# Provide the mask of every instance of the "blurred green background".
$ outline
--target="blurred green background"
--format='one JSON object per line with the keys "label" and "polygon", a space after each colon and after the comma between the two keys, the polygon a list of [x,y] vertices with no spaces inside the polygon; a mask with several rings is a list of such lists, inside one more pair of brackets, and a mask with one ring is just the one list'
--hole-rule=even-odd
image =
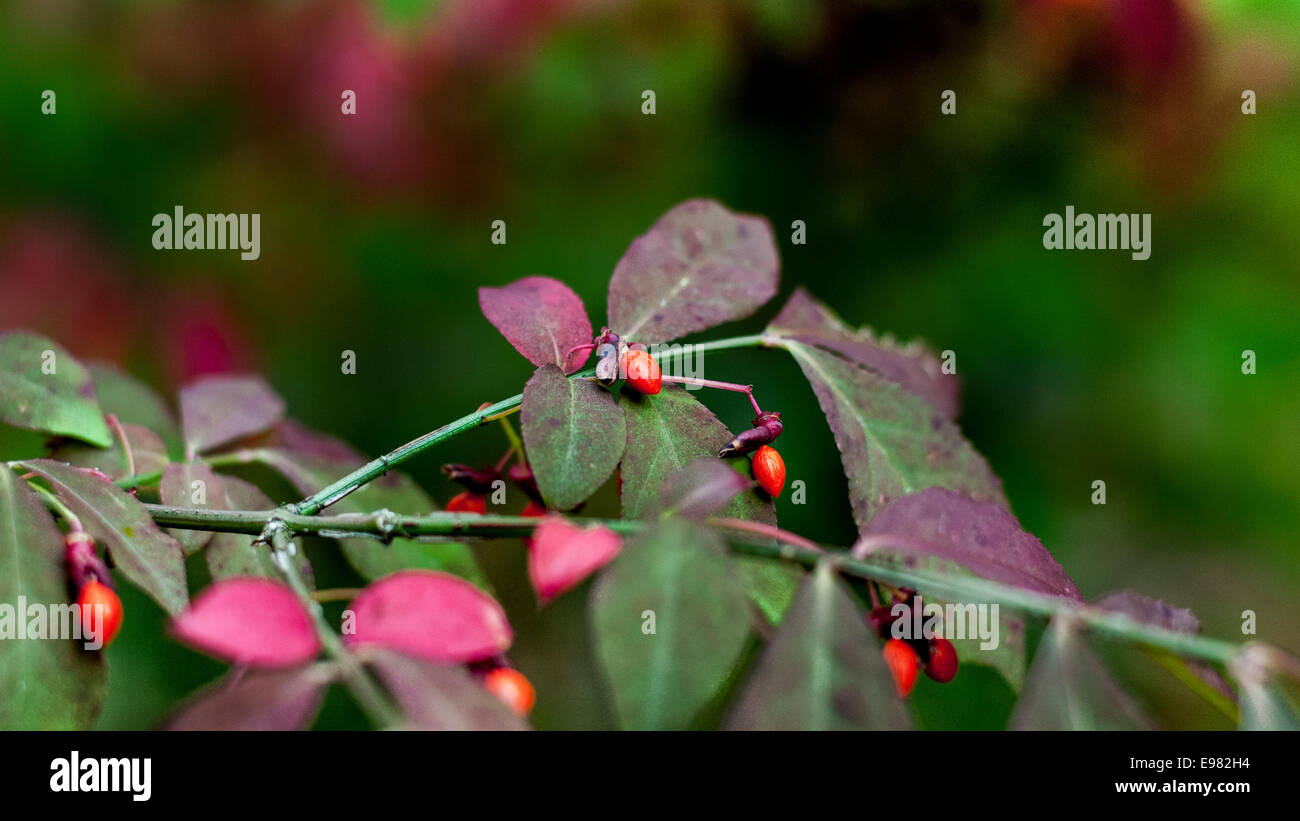
{"label": "blurred green background", "polygon": [[[600,327],[608,276],[628,243],[674,203],[701,195],[772,220],[783,259],[782,295],[751,319],[706,336],[758,331],[801,282],[848,320],[955,351],[965,388],[962,428],[1002,477],[1018,518],[1054,552],[1088,598],[1128,587],[1196,611],[1210,635],[1239,638],[1242,610],[1257,612],[1259,637],[1300,651],[1300,275],[1300,97],[1296,87],[1300,2],[878,0],[835,3],[753,0],[695,3],[558,0],[385,0],[381,2],[93,2],[22,0],[0,10],[0,325],[46,332],[80,357],[116,360],[167,394],[194,375],[225,370],[260,370],[287,399],[291,414],[374,455],[520,387],[532,369],[478,313],[475,289],[538,273],[568,281]],[[536,726],[607,727],[611,716],[585,640],[582,591],[539,613],[527,585],[518,543],[478,548],[519,635],[511,657],[539,688]],[[734,351],[709,357],[707,376],[755,384],[787,421],[782,448],[792,478],[807,482],[807,505],[777,504],[783,526],[827,543],[849,544],[854,534],[836,448],[800,371],[778,351]],[[101,728],[148,727],[222,667],[165,639],[162,612],[129,590],[127,628],[110,653],[114,677]],[[261,259],[245,262],[233,251],[154,251],[151,218],[180,204],[189,212],[261,213]],[[1044,251],[1042,218],[1072,205],[1079,211],[1152,213],[1153,253]],[[914,700],[925,727],[1003,727],[1013,696],[991,673],[971,667],[949,688],[921,683]],[[1225,727],[1226,721],[1133,648],[1101,648],[1162,726]],[[409,463],[408,470],[442,502],[454,492],[437,470],[444,461],[495,461],[505,441],[490,427]],[[321,587],[356,581],[324,542],[311,547]],[[749,424],[745,400],[726,394],[704,398],[733,429]],[[333,694],[318,726],[364,726],[344,694]],[[609,487],[586,508],[593,516],[618,513]],[[341,90],[357,91],[357,115],[340,114]],[[939,114],[944,89],[957,91],[957,115]],[[791,221],[806,221],[807,245],[790,244]],[[507,221],[508,244],[488,242],[495,219]],[[1258,114],[1241,113],[1241,90],[1257,92]],[[42,90],[56,91],[57,114],[41,115]],[[1242,375],[1242,350],[1256,351],[1258,374]],[[356,351],[357,374],[340,373],[342,351]],[[1106,505],[1090,503],[1095,479],[1107,482]],[[656,114],[641,113],[645,89],[656,92]]]}

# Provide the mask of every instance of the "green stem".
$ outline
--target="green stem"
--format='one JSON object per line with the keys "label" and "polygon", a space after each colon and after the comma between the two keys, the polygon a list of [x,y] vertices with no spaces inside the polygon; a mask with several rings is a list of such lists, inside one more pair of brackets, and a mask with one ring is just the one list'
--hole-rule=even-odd
{"label": "green stem", "polygon": [[84,528],[81,521],[72,510],[62,503],[55,493],[41,486],[29,482],[27,486],[40,496],[45,506],[65,520],[72,532],[83,532]]}
{"label": "green stem", "polygon": [[[251,450],[239,450],[205,456],[201,457],[202,462],[209,467],[217,467],[230,466],[253,463],[259,460],[260,451],[253,449]],[[148,473],[133,475],[116,480],[115,484],[124,489],[129,490],[144,486],[156,485],[160,480],[163,474],[162,469]]]}
{"label": "green stem", "polygon": [[323,610],[302,578],[291,554],[292,535],[287,528],[277,523],[274,518],[266,524],[265,533],[268,537],[275,555],[275,562],[289,586],[299,598],[311,616],[325,651],[336,663],[344,683],[375,726],[382,728],[394,728],[402,723],[401,713],[371,677],[360,660],[345,647],[341,639],[324,618]]}
{"label": "green stem", "polygon": [[[1180,655],[1225,664],[1239,648],[1227,641],[1175,632],[1137,622],[1126,616],[975,577],[936,575],[898,567],[871,556],[855,557],[843,549],[817,546],[798,536],[776,528],[761,530],[736,527],[731,519],[715,519],[708,522],[728,532],[728,541],[737,553],[787,561],[811,568],[820,560],[831,561],[842,574],[890,585],[922,590],[931,595],[953,601],[980,601],[999,604],[1026,613],[1049,618],[1063,614],[1082,622],[1094,630]],[[497,538],[529,535],[540,520],[533,517],[438,512],[425,516],[403,516],[387,511],[364,514],[309,516],[281,511],[216,511],[145,505],[159,526],[258,534],[274,519],[292,531],[328,535],[368,536],[385,540],[395,537],[452,537]],[[600,525],[625,534],[638,533],[646,524],[637,520],[574,518],[583,525]]]}

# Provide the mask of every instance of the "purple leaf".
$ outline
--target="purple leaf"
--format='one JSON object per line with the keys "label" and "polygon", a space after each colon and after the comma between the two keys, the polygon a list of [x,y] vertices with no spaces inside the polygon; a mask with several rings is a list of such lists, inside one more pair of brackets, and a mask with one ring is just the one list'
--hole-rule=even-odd
{"label": "purple leaf", "polygon": [[726,508],[737,495],[753,488],[754,482],[733,468],[729,462],[715,457],[704,456],[693,460],[680,470],[668,476],[663,484],[661,495],[663,507],[688,518],[701,518],[713,515]]}
{"label": "purple leaf", "polygon": [[[1024,531],[1013,515],[999,505],[973,500],[959,493],[939,488],[931,488],[894,501],[880,510],[869,523],[863,535],[866,541],[886,544],[884,548],[872,552],[896,552],[908,557],[933,558],[959,565],[979,577],[1005,584],[1082,603],[1079,591],[1060,565],[1036,537]],[[898,543],[890,542],[888,537],[901,537]]]}
{"label": "purple leaf", "polygon": [[284,415],[285,403],[261,378],[253,376],[210,376],[182,388],[180,395],[182,425],[187,455],[206,452],[248,436],[266,431],[280,422]]}
{"label": "purple leaf", "polygon": [[172,614],[180,612],[189,603],[183,553],[180,545],[157,526],[139,501],[106,479],[62,463],[42,459],[23,462],[26,467],[48,482],[60,499],[79,517],[86,528],[97,540],[105,545],[117,569]]}
{"label": "purple leaf", "polygon": [[567,285],[554,279],[538,276],[529,276],[500,288],[483,287],[479,289],[479,304],[485,316],[506,338],[515,349],[535,365],[553,364],[566,372],[576,370],[588,357],[575,355],[566,368],[566,356],[573,347],[592,343],[593,330],[581,300]]}
{"label": "purple leaf", "polygon": [[511,643],[513,635],[503,610],[495,600],[470,583],[446,573],[411,570],[392,574],[369,585],[351,604],[355,630],[344,638],[353,646],[378,645],[434,662],[469,662],[491,657],[505,651]]}
{"label": "purple leaf", "polygon": [[167,446],[169,453],[180,453],[179,426],[172,410],[164,399],[148,385],[111,363],[94,361],[87,364],[93,379],[100,407],[105,414],[113,414],[124,424],[133,424],[148,429],[158,435]]}
{"label": "purple leaf", "polygon": [[[1191,635],[1199,634],[1201,629],[1200,620],[1189,609],[1177,608],[1162,601],[1144,596],[1132,591],[1120,591],[1108,594],[1094,602],[1093,606],[1108,611],[1122,613],[1137,622]],[[1235,700],[1235,695],[1231,688],[1218,672],[1208,663],[1194,659],[1186,659],[1187,667],[1205,683],[1230,701]]]}
{"label": "purple leaf", "polygon": [[609,392],[594,382],[567,378],[557,367],[545,365],[538,368],[524,387],[520,418],[522,436],[538,488],[549,509],[570,510],[586,500],[610,477],[622,456],[626,439],[626,425],[623,414]]}
{"label": "purple leaf", "polygon": [[284,584],[261,578],[243,577],[216,582],[197,596],[191,606],[172,621],[172,632],[178,639],[206,653],[238,665],[275,668],[295,666],[315,658],[320,649],[320,640],[310,616],[296,595]]}
{"label": "purple leaf", "polygon": [[[26,633],[14,626],[11,612],[7,634],[0,642],[0,730],[67,729],[89,729],[96,719],[107,693],[107,665],[101,653],[84,650],[83,642],[66,639],[30,639],[30,621]],[[34,604],[69,604],[69,595],[64,555],[64,538],[38,497],[10,467],[0,464],[0,602],[7,608],[21,608],[20,598]]]}
{"label": "purple leaf", "polygon": [[527,724],[477,682],[463,667],[433,664],[380,648],[366,648],[364,657],[402,709],[409,728],[417,730],[527,730]]}
{"label": "purple leaf", "polygon": [[1112,678],[1088,648],[1084,636],[1060,618],[1055,618],[1044,634],[1029,672],[1023,693],[1011,715],[1010,730],[1150,730],[1152,725],[1128,695]]}
{"label": "purple leaf", "polygon": [[947,419],[956,418],[959,409],[960,381],[956,375],[942,373],[939,357],[917,341],[902,346],[888,337],[879,337],[869,328],[851,329],[825,305],[814,298],[804,288],[798,287],[766,330],[768,334],[827,349],[856,363],[901,386],[905,391],[923,399]]}
{"label": "purple leaf", "polygon": [[897,385],[837,355],[800,342],[787,340],[784,344],[805,373],[832,430],[848,480],[853,515],[861,533],[875,512],[893,500],[932,487],[942,487],[1005,505],[1000,482],[955,425],[918,398],[904,391]]}
{"label": "purple leaf", "polygon": [[628,339],[648,344],[661,343],[749,315],[776,294],[779,264],[773,233],[765,218],[735,214],[713,200],[688,200],[665,213],[647,232],[634,240],[618,263],[611,278],[608,297],[609,326]]}
{"label": "purple leaf", "polygon": [[326,662],[282,670],[253,670],[237,668],[219,682],[188,700],[166,723],[162,729],[184,731],[290,731],[307,729],[315,718],[325,693],[335,674],[334,667]]}
{"label": "purple leaf", "polygon": [[528,568],[530,581],[541,602],[545,603],[578,585],[587,577],[613,559],[621,548],[621,537],[610,529],[598,526],[585,528],[574,525],[560,515],[548,515],[537,526],[529,542]]}
{"label": "purple leaf", "polygon": [[[228,509],[223,482],[206,464],[195,461],[173,463],[167,466],[161,478],[159,490],[161,503],[165,505],[212,510]],[[207,546],[214,534],[209,531],[174,529],[168,531],[180,544],[187,557]]]}
{"label": "purple leaf", "polygon": [[760,730],[907,730],[911,723],[881,653],[879,642],[867,627],[851,593],[828,563],[823,562],[805,578],[799,596],[774,637],[768,642],[753,673],[746,682],[728,722],[728,729]]}

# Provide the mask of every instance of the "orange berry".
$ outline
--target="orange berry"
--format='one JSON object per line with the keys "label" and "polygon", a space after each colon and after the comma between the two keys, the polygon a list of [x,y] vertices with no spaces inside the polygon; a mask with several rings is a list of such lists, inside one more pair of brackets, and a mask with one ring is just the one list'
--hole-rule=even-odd
{"label": "orange berry", "polygon": [[775,498],[781,493],[786,479],[786,468],[782,457],[776,449],[768,445],[763,445],[754,454],[752,462],[754,475],[759,485],[769,494]]}
{"label": "orange berry", "polygon": [[916,653],[904,640],[892,638],[885,643],[883,654],[893,676],[900,697],[905,697],[909,695],[915,684],[918,673],[918,658]]}
{"label": "orange berry", "polygon": [[105,648],[112,642],[119,631],[123,620],[123,610],[119,597],[112,588],[98,581],[92,580],[83,585],[79,593],[77,603],[81,607],[83,636],[91,637],[102,636],[102,643]]}
{"label": "orange berry", "polygon": [[485,514],[487,504],[485,495],[468,491],[463,491],[452,498],[448,503],[446,508],[447,512],[461,512]]}
{"label": "orange berry", "polygon": [[[544,517],[547,513],[546,507],[542,504],[530,499],[523,509],[518,514],[523,517]],[[532,536],[528,536],[521,538],[525,549],[530,549],[532,541]]]}
{"label": "orange berry", "polygon": [[929,660],[925,666],[925,672],[932,679],[941,683],[950,682],[956,675],[958,670],[959,662],[955,648],[949,640],[942,638],[936,638],[931,640],[929,648]]}
{"label": "orange berry", "polygon": [[534,688],[527,678],[517,670],[507,667],[500,667],[490,671],[484,681],[485,688],[499,699],[518,715],[525,716],[530,713],[534,705],[536,696]]}
{"label": "orange berry", "polygon": [[645,395],[654,395],[660,392],[662,380],[661,370],[657,362],[646,350],[629,350],[624,354],[623,363],[623,371],[626,375],[627,382],[632,388]]}

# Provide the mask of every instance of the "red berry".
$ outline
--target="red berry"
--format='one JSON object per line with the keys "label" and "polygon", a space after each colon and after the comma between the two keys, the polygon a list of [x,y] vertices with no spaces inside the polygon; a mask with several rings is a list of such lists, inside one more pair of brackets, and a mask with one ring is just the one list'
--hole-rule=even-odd
{"label": "red berry", "polygon": [[453,497],[448,503],[446,508],[447,512],[461,512],[481,514],[485,514],[487,505],[485,495],[468,491],[464,491]]}
{"label": "red berry", "polygon": [[77,603],[81,608],[83,636],[92,637],[102,637],[102,643],[105,648],[113,641],[119,630],[123,621],[123,609],[119,598],[113,589],[98,581],[90,581],[81,587]]}
{"label": "red berry", "polygon": [[755,452],[752,463],[755,477],[759,485],[769,494],[774,497],[778,497],[784,486],[786,475],[786,468],[782,457],[776,449],[765,444]]}
{"label": "red berry", "polygon": [[660,392],[662,380],[661,371],[657,362],[647,351],[629,349],[624,355],[622,363],[627,382],[634,390],[646,395],[654,395]]}
{"label": "red berry", "polygon": [[489,671],[484,680],[484,687],[504,703],[518,715],[524,716],[531,712],[535,702],[535,690],[527,678],[517,670],[507,667],[500,667]]}
{"label": "red berry", "polygon": [[899,695],[903,697],[909,695],[915,684],[918,673],[918,659],[914,650],[905,642],[899,639],[891,639],[886,642],[883,652],[884,657],[893,675]]}
{"label": "red berry", "polygon": [[941,683],[949,682],[956,676],[959,665],[958,657],[954,646],[949,640],[942,638],[936,638],[931,641],[930,646],[929,660],[925,667],[926,674],[932,679]]}

